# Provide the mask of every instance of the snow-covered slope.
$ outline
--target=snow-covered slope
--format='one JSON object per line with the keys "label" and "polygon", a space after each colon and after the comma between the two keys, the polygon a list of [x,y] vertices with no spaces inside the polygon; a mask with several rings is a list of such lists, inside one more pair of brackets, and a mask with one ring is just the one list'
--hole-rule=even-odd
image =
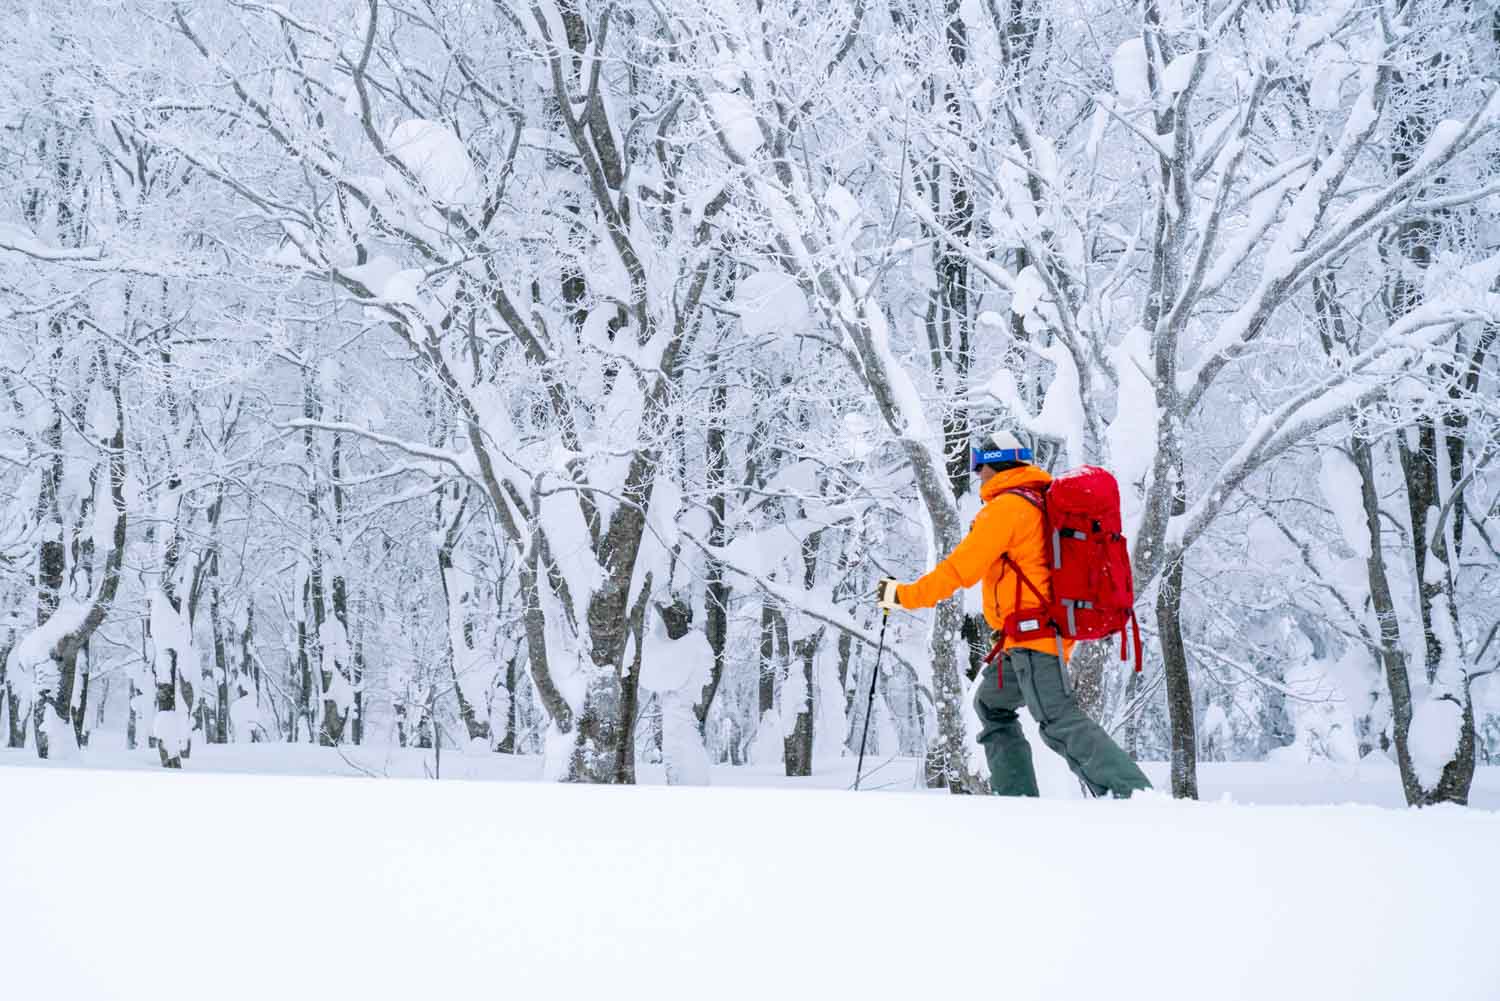
{"label": "snow-covered slope", "polygon": [[1482,811],[1182,804],[1157,796],[1122,802],[1017,801],[911,794],[859,795],[827,790],[588,788],[538,783],[420,782],[0,767],[0,944],[7,996],[74,998],[679,998],[1124,998],[1495,999],[1500,959],[1493,940],[1500,816]]}

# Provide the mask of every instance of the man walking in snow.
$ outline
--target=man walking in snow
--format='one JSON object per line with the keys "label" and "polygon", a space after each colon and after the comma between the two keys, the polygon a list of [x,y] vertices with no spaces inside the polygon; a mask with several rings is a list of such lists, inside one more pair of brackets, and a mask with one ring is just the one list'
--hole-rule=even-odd
{"label": "man walking in snow", "polygon": [[1031,453],[1013,435],[1003,432],[987,439],[976,455],[974,471],[980,482],[982,506],[966,538],[932,571],[910,585],[883,578],[877,585],[877,599],[882,610],[930,608],[964,587],[983,581],[983,612],[997,643],[1004,642],[1003,658],[985,665],[973,703],[983,726],[978,739],[987,754],[992,792],[998,795],[1038,796],[1030,746],[1024,736],[1016,710],[1024,703],[1039,726],[1044,743],[1066,760],[1070,768],[1095,795],[1126,797],[1151,785],[1143,773],[1098,724],[1080,710],[1065,680],[1065,664],[1056,653],[1060,644],[1066,660],[1074,644],[1050,636],[1027,640],[1006,639],[1002,631],[1020,592],[1007,577],[1006,555],[1028,579],[1044,589],[1051,588],[1043,514],[1033,502],[1013,491],[1042,488],[1052,480],[1048,473],[1030,463]]}

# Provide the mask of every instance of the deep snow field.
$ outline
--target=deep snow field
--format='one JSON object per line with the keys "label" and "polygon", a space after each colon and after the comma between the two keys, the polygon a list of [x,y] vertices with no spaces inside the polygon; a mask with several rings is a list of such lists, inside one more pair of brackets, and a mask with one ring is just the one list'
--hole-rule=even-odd
{"label": "deep snow field", "polygon": [[[1205,999],[1499,999],[1500,768],[1480,769],[1471,809],[1402,810],[1394,771],[1370,766],[1203,764],[1201,804],[1150,794],[1128,802],[1082,801],[1054,756],[1038,749],[1044,799],[1027,801],[952,796],[912,789],[913,760],[867,761],[866,792],[849,793],[853,759],[826,760],[812,779],[785,780],[772,768],[715,768],[712,788],[586,788],[535,781],[538,759],[447,752],[434,782],[432,752],[269,745],[198,747],[182,773],[155,768],[155,751],[107,751],[103,739],[74,761],[37,763],[29,750],[0,752],[0,997],[64,999],[620,998]],[[1154,782],[1165,784],[1164,764],[1146,765]],[[660,770],[645,768],[642,783],[661,782]]]}

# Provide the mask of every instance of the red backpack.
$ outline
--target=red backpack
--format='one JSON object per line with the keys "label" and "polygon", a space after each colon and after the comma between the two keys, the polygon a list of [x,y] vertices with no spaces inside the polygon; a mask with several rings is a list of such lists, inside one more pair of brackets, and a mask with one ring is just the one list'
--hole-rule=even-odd
{"label": "red backpack", "polygon": [[[1051,597],[1046,597],[1007,554],[1003,556],[1007,571],[1015,576],[1016,610],[1004,622],[1003,636],[1013,640],[1030,640],[1051,634],[1057,641],[1061,661],[1063,640],[1090,640],[1121,634],[1121,661],[1128,659],[1127,626],[1133,638],[1135,670],[1141,671],[1142,645],[1134,608],[1133,580],[1128,547],[1123,535],[1118,483],[1113,475],[1100,467],[1084,466],[1059,475],[1043,488],[1020,487],[1005,491],[1027,500],[1041,511],[1051,554]],[[986,664],[999,655],[1003,647],[1003,639],[988,653]],[[1022,604],[1022,587],[1029,590],[1035,601]]]}

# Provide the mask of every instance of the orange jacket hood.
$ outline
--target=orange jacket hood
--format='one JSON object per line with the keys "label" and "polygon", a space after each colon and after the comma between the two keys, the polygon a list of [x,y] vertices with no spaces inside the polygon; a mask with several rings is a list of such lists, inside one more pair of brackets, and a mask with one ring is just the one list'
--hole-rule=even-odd
{"label": "orange jacket hood", "polygon": [[1006,491],[1019,488],[1032,488],[1041,489],[1051,482],[1052,478],[1045,470],[1029,464],[998,473],[980,486],[980,497],[987,505]]}

